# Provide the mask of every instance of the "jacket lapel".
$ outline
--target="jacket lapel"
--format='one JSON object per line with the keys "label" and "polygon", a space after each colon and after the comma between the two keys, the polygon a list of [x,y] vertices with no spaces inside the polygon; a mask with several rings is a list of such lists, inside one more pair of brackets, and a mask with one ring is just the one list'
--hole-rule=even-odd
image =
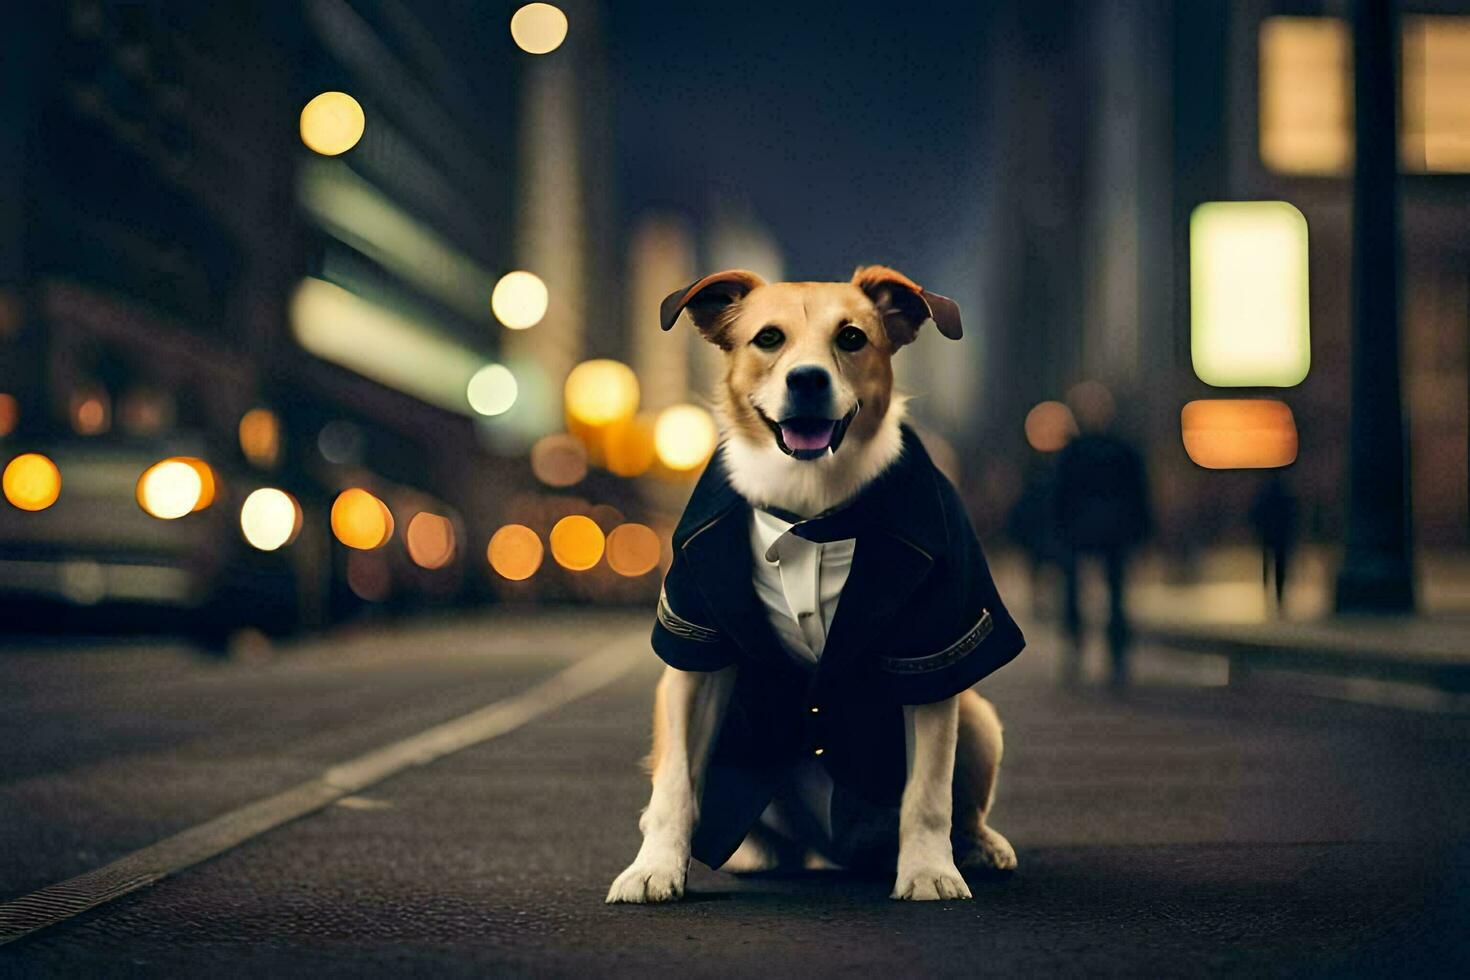
{"label": "jacket lapel", "polygon": [[748,506],[736,505],[726,510],[698,529],[684,542],[683,547],[700,588],[718,624],[750,656],[765,660],[780,653],[780,647],[754,588]]}

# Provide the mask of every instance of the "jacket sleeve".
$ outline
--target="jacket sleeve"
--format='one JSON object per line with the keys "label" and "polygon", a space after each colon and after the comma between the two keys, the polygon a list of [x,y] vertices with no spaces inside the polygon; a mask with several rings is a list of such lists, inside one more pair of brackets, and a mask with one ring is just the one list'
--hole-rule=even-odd
{"label": "jacket sleeve", "polygon": [[661,588],[652,635],[652,648],[664,662],[677,669],[687,671],[713,671],[722,669],[735,662],[737,650],[731,638],[716,626],[707,604],[692,578],[683,555],[676,550],[674,560]]}
{"label": "jacket sleeve", "polygon": [[883,687],[890,697],[904,704],[926,704],[954,697],[1012,660],[1025,646],[1024,636],[999,597],[979,542],[955,491],[942,476],[937,474],[948,531],[947,552],[929,573],[931,581],[921,588],[926,592],[923,638],[920,648],[904,655],[880,656],[877,665]]}

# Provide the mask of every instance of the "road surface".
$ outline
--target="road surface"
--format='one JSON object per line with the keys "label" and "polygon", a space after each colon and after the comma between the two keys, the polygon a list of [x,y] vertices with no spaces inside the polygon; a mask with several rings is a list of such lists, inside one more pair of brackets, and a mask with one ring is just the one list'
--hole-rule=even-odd
{"label": "road surface", "polygon": [[467,621],[358,628],[246,661],[219,662],[167,642],[0,650],[0,903],[98,868],[207,821],[320,778],[324,770],[488,706],[520,697],[600,650],[627,651],[629,669],[569,704],[539,701],[506,731],[422,765],[413,764],[162,880],[0,947],[0,975],[296,974],[822,976],[859,969],[878,975],[1066,974],[1465,975],[1470,967],[1470,720],[1220,685],[1217,665],[1142,657],[1136,687],[1124,697],[1054,686],[1053,640],[1037,628],[1023,657],[981,686],[1007,723],[1007,752],[994,821],[1018,848],[1020,872],[1006,879],[972,879],[973,902],[899,904],[886,898],[891,881],[832,872],[738,879],[695,866],[684,903],[662,907],[604,906],[606,886],[637,850],[636,816],[647,795],[635,761],[645,751],[655,660],[643,644],[647,615],[580,612],[495,615]]}

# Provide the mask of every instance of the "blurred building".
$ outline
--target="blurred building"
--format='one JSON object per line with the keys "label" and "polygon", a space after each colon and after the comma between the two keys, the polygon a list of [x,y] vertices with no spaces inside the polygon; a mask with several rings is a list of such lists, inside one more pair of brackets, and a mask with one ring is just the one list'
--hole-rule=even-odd
{"label": "blurred building", "polygon": [[[103,624],[129,622],[158,607],[191,609],[203,629],[324,623],[370,601],[450,600],[486,592],[485,541],[504,514],[509,487],[529,478],[529,468],[498,466],[500,446],[466,399],[467,382],[504,356],[506,330],[491,313],[492,288],[536,247],[536,233],[584,234],[588,220],[576,214],[571,232],[518,208],[518,177],[524,161],[522,59],[506,29],[515,4],[408,4],[395,0],[314,0],[237,5],[66,0],[15,14],[2,41],[4,125],[0,145],[0,449],[43,453],[59,465],[64,490],[54,505],[35,513],[0,507],[0,595],[49,629],[58,623],[49,603],[96,607]],[[134,500],[140,473],[153,462],[175,455],[205,459],[217,482],[214,503],[182,520],[156,520]],[[346,549],[329,531],[328,512],[338,492],[363,486],[387,503],[400,544],[375,551]],[[352,151],[331,157],[307,150],[303,105],[323,91],[349,93],[368,121]],[[261,552],[241,536],[240,506],[253,489],[270,486],[289,492],[305,514],[289,547]],[[413,518],[424,511],[448,521],[452,560],[422,560],[405,534]],[[565,291],[550,308],[587,289],[556,281]],[[564,104],[551,108],[552,121],[570,119]]]}
{"label": "blurred building", "polygon": [[[996,439],[1023,452],[1019,421],[1036,401],[1059,397],[1083,378],[1102,380],[1116,393],[1124,427],[1147,445],[1165,541],[1183,545],[1247,539],[1245,516],[1259,473],[1201,471],[1189,462],[1180,443],[1180,408],[1192,398],[1278,396],[1294,408],[1302,449],[1293,469],[1311,536],[1334,540],[1342,529],[1348,424],[1350,308],[1351,62],[1347,4],[1332,1],[1142,2],[1007,4],[991,40],[990,104],[1004,164],[991,208],[997,237],[984,251],[987,321],[1027,324],[1027,330],[995,331],[987,385]],[[1401,149],[1404,270],[1404,387],[1412,453],[1413,526],[1419,540],[1438,548],[1470,544],[1467,447],[1470,443],[1470,330],[1470,3],[1450,0],[1406,5],[1402,17]],[[1291,389],[1217,389],[1196,380],[1190,363],[1189,218],[1202,201],[1288,200],[1305,214],[1310,229],[1311,370],[1303,384]],[[1020,375],[1036,382],[1025,390],[1000,381]]]}

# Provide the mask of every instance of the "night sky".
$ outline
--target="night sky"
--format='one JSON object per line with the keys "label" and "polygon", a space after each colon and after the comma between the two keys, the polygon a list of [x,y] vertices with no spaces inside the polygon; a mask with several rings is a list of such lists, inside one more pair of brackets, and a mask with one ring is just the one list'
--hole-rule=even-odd
{"label": "night sky", "polygon": [[618,2],[606,5],[607,57],[613,82],[613,135],[618,159],[619,209],[625,222],[649,206],[679,208],[700,222],[717,206],[748,210],[773,231],[784,249],[787,278],[843,278],[859,262],[889,262],[924,280],[970,267],[962,252],[974,236],[983,167],[984,16],[979,4],[867,4]]}

